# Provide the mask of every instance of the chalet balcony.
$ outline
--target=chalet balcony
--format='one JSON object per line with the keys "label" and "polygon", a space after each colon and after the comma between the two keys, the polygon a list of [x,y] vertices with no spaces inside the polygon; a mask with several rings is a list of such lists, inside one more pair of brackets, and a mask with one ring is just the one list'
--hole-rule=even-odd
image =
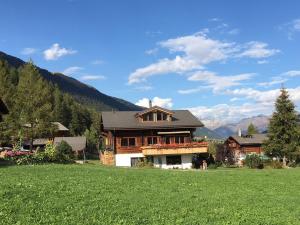
{"label": "chalet balcony", "polygon": [[142,147],[142,153],[146,156],[165,155],[170,155],[187,154],[206,153],[207,153],[208,149],[208,143],[206,142],[191,142],[193,143],[177,144],[160,144]]}

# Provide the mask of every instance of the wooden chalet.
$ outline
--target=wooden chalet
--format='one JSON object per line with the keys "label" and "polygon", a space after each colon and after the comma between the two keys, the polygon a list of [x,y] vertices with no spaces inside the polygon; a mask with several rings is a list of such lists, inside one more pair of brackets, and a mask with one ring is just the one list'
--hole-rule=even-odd
{"label": "wooden chalet", "polygon": [[193,154],[207,153],[208,144],[204,142],[200,143],[192,142],[193,138],[193,134],[197,127],[204,126],[201,122],[187,110],[169,110],[156,106],[140,111],[124,111],[102,112],[102,128],[103,132],[102,136],[104,148],[103,152],[100,156],[101,161],[105,164],[109,164],[119,166],[133,166],[141,159],[148,157],[153,161],[155,167],[168,168],[192,168],[192,158]]}
{"label": "wooden chalet", "polygon": [[8,114],[9,112],[6,106],[2,100],[0,98],[0,121],[2,121],[2,115]]}
{"label": "wooden chalet", "polygon": [[254,135],[249,135],[241,136],[243,135],[230,136],[225,142],[225,149],[229,152],[231,152],[234,157],[237,161],[240,159],[244,159],[247,154],[253,154],[253,153],[257,154],[261,154],[263,153],[262,146],[263,142],[267,139],[267,135],[265,134],[252,134]]}

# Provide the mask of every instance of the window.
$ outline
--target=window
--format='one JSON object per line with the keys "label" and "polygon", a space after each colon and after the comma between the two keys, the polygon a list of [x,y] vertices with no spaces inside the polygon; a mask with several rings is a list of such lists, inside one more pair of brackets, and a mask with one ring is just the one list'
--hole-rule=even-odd
{"label": "window", "polygon": [[143,117],[143,121],[154,121],[154,118],[153,113],[146,113],[148,114],[144,114]]}
{"label": "window", "polygon": [[163,113],[157,112],[157,121],[161,121],[163,119],[162,114]]}
{"label": "window", "polygon": [[157,144],[157,137],[148,137],[147,140],[147,144],[149,145],[153,145]]}
{"label": "window", "polygon": [[167,120],[167,114],[163,113],[163,120]]}
{"label": "window", "polygon": [[181,159],[181,155],[176,155],[172,156],[166,156],[166,159],[167,165],[180,165],[182,163]]}
{"label": "window", "polygon": [[121,145],[122,147],[126,147],[135,146],[135,138],[122,138],[121,141]]}
{"label": "window", "polygon": [[167,144],[171,144],[171,137],[167,136],[165,139],[165,143]]}
{"label": "window", "polygon": [[176,144],[180,144],[184,143],[184,137],[182,136],[176,136],[175,138],[175,142]]}

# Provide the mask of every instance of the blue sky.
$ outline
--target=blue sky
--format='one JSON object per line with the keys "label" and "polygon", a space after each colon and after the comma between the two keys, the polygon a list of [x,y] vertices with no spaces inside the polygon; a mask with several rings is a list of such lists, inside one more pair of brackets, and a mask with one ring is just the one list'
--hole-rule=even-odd
{"label": "blue sky", "polygon": [[242,118],[262,114],[271,114],[274,100],[282,83],[288,88],[296,105],[300,105],[300,1],[199,1],[146,1],[142,0],[130,1],[85,1],[81,0],[33,1],[25,1],[1,0],[1,22],[0,50],[26,60],[32,58],[37,65],[53,72],[64,72],[71,76],[97,88],[101,92],[140,104],[147,104],[148,97],[158,105],[175,109],[188,108],[209,126],[214,127],[224,123],[237,121]]}

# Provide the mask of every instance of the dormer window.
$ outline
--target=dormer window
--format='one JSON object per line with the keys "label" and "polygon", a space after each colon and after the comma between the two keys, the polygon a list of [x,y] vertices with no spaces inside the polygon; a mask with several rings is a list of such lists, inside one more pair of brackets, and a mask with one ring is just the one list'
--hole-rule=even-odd
{"label": "dormer window", "polygon": [[166,109],[161,108],[157,106],[154,106],[154,107],[147,109],[140,113],[136,114],[137,118],[142,122],[148,122],[146,121],[153,122],[170,121],[172,121],[172,118],[173,112]]}

